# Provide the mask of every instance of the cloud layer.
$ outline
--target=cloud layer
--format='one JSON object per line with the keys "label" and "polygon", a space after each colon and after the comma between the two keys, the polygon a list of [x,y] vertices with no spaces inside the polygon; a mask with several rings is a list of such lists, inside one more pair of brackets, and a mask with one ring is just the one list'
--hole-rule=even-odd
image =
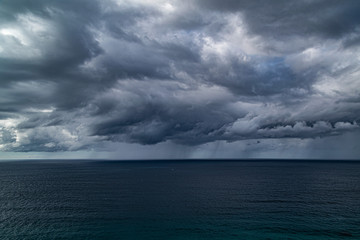
{"label": "cloud layer", "polygon": [[70,151],[91,149],[100,150],[119,142],[149,145],[165,142],[188,146],[217,142],[234,142],[255,139],[272,139],[280,141],[284,139],[308,139],[340,136],[347,132],[355,132],[359,137],[360,111],[360,5],[358,1],[276,1],[225,0],[221,1],[110,0],[100,1],[71,0],[57,1],[18,1],[5,0],[0,3],[0,151]]}

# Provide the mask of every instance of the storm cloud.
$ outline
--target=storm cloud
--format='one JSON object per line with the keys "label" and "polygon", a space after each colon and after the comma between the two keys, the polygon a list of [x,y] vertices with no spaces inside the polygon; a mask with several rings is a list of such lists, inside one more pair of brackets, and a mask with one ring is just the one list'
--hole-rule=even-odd
{"label": "storm cloud", "polygon": [[[277,145],[286,144],[294,150],[294,143],[301,140],[327,139],[332,142],[350,134],[360,141],[360,3],[354,0],[334,1],[323,0],[301,1],[199,0],[195,1],[87,0],[49,0],[21,1],[3,0],[0,5],[0,150],[11,152],[49,152],[86,150],[105,151],[127,143],[157,147],[165,143],[186,149],[219,143],[235,150],[237,142],[242,146],[242,152],[259,151],[248,142],[269,143],[277,152]],[[312,151],[309,143],[302,151]],[[360,152],[355,148],[353,156]]]}

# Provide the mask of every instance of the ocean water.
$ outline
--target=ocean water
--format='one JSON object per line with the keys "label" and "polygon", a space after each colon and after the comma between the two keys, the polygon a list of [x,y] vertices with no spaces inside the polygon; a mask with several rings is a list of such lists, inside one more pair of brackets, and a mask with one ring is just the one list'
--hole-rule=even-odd
{"label": "ocean water", "polygon": [[37,239],[163,239],[245,239],[303,239],[360,239],[360,162],[302,161],[131,161],[52,161],[20,161],[0,163],[0,239]]}

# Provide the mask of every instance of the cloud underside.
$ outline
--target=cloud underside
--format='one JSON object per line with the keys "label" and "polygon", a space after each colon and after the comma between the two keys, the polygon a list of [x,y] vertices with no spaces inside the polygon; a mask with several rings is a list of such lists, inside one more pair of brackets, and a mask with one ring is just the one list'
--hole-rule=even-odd
{"label": "cloud underside", "polygon": [[121,0],[91,1],[80,0],[72,1],[19,1],[3,0],[0,5],[0,151],[70,151],[84,149],[102,149],[108,142],[124,142],[148,145],[166,142],[190,146],[219,141],[231,142],[252,139],[305,139],[342,135],[347,132],[359,132],[360,116],[360,1],[335,1],[322,0],[306,1],[240,1],[236,0],[214,1],[164,1]]}

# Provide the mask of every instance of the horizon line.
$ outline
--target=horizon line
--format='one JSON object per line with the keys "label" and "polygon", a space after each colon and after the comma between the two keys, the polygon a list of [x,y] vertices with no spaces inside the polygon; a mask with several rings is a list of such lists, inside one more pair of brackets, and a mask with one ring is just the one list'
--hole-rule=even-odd
{"label": "horizon line", "polygon": [[336,159],[314,158],[175,158],[171,159],[165,158],[150,158],[146,159],[144,158],[130,159],[126,159],[104,158],[105,159],[97,158],[38,158],[15,158],[1,159],[0,157],[0,162],[19,161],[78,161],[101,162],[148,162],[160,162],[164,161],[168,162],[175,161],[173,162],[190,161],[200,161],[198,162],[205,161],[242,161],[246,162],[257,161],[269,161],[273,162],[278,161],[276,162],[284,161],[289,162],[293,161],[300,162],[325,162],[323,161],[332,162],[360,162],[360,159]]}

